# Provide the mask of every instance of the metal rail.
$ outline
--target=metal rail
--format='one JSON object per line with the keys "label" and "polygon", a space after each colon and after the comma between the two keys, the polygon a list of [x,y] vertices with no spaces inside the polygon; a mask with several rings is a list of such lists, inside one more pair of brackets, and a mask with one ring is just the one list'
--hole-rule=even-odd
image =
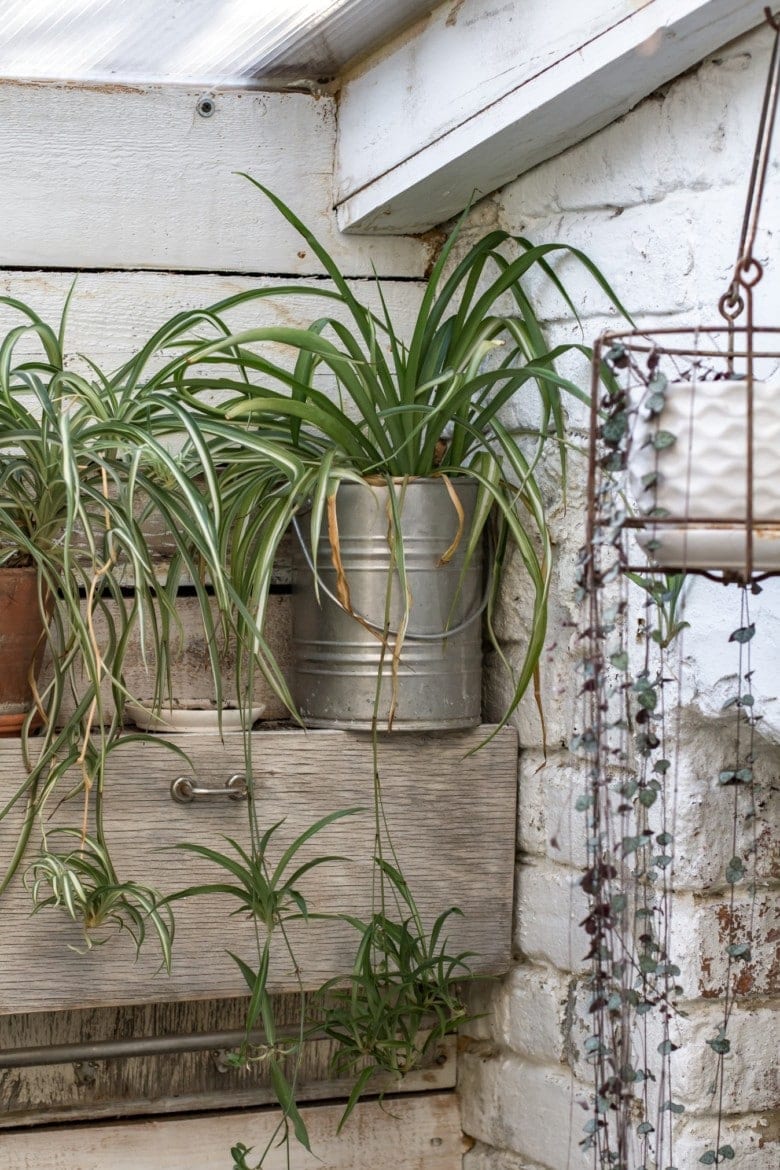
{"label": "metal rail", "polygon": [[[258,1029],[247,1034],[245,1028],[202,1033],[153,1037],[140,1037],[121,1040],[106,1040],[58,1045],[49,1045],[0,1051],[0,1070],[26,1068],[93,1061],[153,1056],[212,1050],[237,1049],[247,1041],[251,1045],[261,1046],[267,1041],[264,1032]],[[323,1038],[324,1032],[306,1032],[307,1039]],[[285,1043],[298,1043],[299,1037],[285,1037]]]}

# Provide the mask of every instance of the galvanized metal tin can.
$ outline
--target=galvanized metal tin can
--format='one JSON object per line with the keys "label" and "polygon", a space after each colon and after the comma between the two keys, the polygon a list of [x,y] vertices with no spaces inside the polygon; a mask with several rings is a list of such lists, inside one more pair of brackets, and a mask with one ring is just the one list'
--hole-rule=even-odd
{"label": "galvanized metal tin can", "polygon": [[463,534],[451,560],[441,562],[459,532],[459,514],[442,478],[401,481],[394,484],[409,594],[408,623],[396,668],[393,664],[396,637],[406,609],[393,557],[391,512],[388,485],[345,483],[339,488],[336,505],[339,553],[352,614],[338,603],[339,583],[326,524],[322,528],[317,553],[320,599],[316,601],[306,520],[300,526],[293,557],[293,695],[303,720],[310,726],[371,731],[375,717],[378,730],[414,731],[476,727],[481,715],[482,642],[480,614],[484,587],[482,541],[464,572],[465,552],[476,504],[477,484],[466,481],[450,481],[464,510]]}

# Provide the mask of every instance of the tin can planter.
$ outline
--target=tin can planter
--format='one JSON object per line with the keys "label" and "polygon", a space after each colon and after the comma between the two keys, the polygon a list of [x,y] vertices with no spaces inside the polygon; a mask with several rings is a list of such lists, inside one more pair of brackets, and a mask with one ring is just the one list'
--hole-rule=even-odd
{"label": "tin can planter", "polygon": [[[400,482],[394,486],[400,520],[400,533],[393,535],[391,503],[387,484],[342,483],[336,497],[337,547],[335,554],[324,522],[316,557],[320,597],[316,597],[312,558],[305,523],[299,526],[293,557],[293,696],[304,722],[309,726],[353,730],[440,730],[476,727],[481,715],[483,558],[481,543],[466,565],[466,550],[477,498],[476,483],[450,482],[460,502],[461,515],[441,477]],[[401,538],[409,596],[405,604],[393,546]],[[399,648],[399,631],[406,625]]]}
{"label": "tin can planter", "polygon": [[749,464],[748,459],[748,383],[744,380],[725,380],[671,383],[667,387],[663,409],[649,420],[641,404],[633,436],[629,466],[634,494],[645,517],[637,539],[653,561],[667,569],[722,572],[747,577],[748,540],[752,538],[751,571],[772,572],[780,571],[780,382],[772,380],[753,382],[752,491],[752,535],[748,523]]}

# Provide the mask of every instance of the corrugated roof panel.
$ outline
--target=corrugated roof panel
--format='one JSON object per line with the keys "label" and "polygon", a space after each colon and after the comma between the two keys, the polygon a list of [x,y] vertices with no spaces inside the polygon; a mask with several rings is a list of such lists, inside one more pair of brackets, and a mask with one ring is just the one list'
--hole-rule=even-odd
{"label": "corrugated roof panel", "polygon": [[367,52],[436,6],[434,0],[4,0],[0,28],[0,77],[105,82],[162,82],[218,86],[253,83],[261,84],[264,78],[291,81],[334,77],[346,62]]}

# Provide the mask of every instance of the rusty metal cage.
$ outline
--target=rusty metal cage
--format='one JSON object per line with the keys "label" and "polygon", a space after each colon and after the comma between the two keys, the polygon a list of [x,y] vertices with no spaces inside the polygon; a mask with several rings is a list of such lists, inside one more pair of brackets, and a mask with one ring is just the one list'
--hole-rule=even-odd
{"label": "rusty metal cage", "polygon": [[[721,580],[753,581],[780,573],[780,327],[729,326],[606,333],[594,346],[588,496],[588,546],[601,542],[610,531],[624,568],[648,573],[683,571],[703,574]],[[636,563],[641,548],[648,562]]]}
{"label": "rusty metal cage", "polygon": [[[764,9],[774,39],[736,261],[730,285],[719,301],[720,324],[607,332],[593,346],[586,561],[595,576],[623,570],[651,573],[686,572],[746,584],[780,573],[780,326],[758,326],[754,319],[754,291],[764,272],[754,250],[780,92],[780,17]],[[595,551],[608,545],[617,555],[606,559]],[[636,563],[638,547],[645,552],[647,563]]]}

